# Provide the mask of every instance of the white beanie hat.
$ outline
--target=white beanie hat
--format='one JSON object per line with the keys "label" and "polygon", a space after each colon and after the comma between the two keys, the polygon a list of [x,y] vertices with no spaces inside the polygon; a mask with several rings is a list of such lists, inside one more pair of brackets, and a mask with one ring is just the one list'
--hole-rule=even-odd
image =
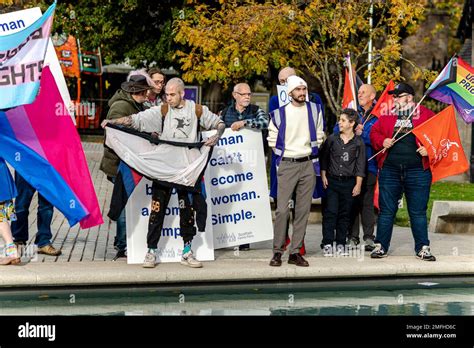
{"label": "white beanie hat", "polygon": [[287,80],[287,91],[288,95],[290,93],[296,88],[300,86],[305,86],[307,89],[307,83],[301,78],[297,76],[293,75],[294,76],[289,76]]}

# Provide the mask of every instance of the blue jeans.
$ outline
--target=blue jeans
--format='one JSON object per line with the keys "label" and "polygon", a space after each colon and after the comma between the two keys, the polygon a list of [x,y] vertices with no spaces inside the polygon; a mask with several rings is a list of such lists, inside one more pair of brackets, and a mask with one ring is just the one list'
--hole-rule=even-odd
{"label": "blue jeans", "polygon": [[[17,220],[12,222],[11,228],[13,237],[16,242],[27,242],[29,238],[28,227],[28,221],[29,209],[33,196],[36,191],[22,176],[15,172],[15,184],[17,188],[18,194],[15,201],[15,205]],[[53,214],[53,206],[40,194],[38,194],[37,226],[38,230],[35,240],[35,244],[39,247],[45,246],[51,243],[52,234],[51,231],[51,225]]]}
{"label": "blue jeans", "polygon": [[[124,250],[127,248],[126,233],[126,209],[124,208],[121,212],[116,222],[116,235],[114,239],[114,246],[119,250]],[[115,177],[111,177],[111,181],[115,184]]]}
{"label": "blue jeans", "polygon": [[116,235],[114,241],[114,246],[115,246],[120,250],[124,250],[127,248],[126,237],[126,220],[125,209],[123,209],[117,221],[116,222]]}
{"label": "blue jeans", "polygon": [[398,207],[398,202],[402,196],[403,191],[405,194],[412,232],[415,243],[415,252],[418,253],[424,245],[429,246],[427,219],[427,206],[429,198],[432,178],[430,169],[425,170],[421,167],[409,168],[403,165],[393,166],[385,165],[381,170],[379,176],[379,203],[380,211],[377,226],[377,233],[375,242],[381,244],[385,251],[388,251],[393,230],[394,221]]}

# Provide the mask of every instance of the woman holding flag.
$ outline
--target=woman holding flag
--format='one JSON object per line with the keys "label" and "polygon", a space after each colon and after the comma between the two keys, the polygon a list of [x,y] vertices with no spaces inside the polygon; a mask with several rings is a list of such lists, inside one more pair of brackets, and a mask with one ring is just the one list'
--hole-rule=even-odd
{"label": "woman holding flag", "polygon": [[435,115],[432,111],[414,102],[414,90],[409,84],[401,83],[388,93],[394,96],[394,114],[382,115],[372,128],[370,136],[372,144],[375,150],[385,150],[378,153],[377,160],[379,171],[379,206],[380,210],[375,241],[375,248],[371,254],[371,258],[383,258],[387,256],[393,229],[394,220],[398,209],[398,202],[404,192],[406,197],[412,233],[415,241],[415,249],[416,257],[425,261],[435,261],[436,259],[431,253],[429,245],[427,218],[426,213],[432,179],[427,150],[411,132],[413,128]]}

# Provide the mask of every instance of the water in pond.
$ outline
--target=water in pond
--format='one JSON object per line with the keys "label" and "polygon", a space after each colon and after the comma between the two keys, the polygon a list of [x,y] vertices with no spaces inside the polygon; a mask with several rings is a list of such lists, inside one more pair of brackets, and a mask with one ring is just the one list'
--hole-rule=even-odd
{"label": "water in pond", "polygon": [[348,282],[256,284],[237,284],[159,288],[71,289],[60,290],[20,291],[0,292],[0,315],[332,315],[474,315],[474,279],[452,280],[393,280]]}

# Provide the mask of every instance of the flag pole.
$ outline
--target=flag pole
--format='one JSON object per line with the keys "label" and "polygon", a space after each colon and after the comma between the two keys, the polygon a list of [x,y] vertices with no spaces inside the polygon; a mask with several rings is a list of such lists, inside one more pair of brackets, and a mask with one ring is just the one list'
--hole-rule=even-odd
{"label": "flag pole", "polygon": [[[412,111],[409,116],[405,119],[403,120],[406,120],[410,119],[416,110],[417,110],[421,103],[427,95],[427,93],[426,92],[423,96]],[[369,161],[371,160],[381,153],[385,152],[387,149],[388,148],[384,148],[378,152],[374,155],[367,160]],[[403,138],[407,135],[411,133],[411,131],[410,131],[394,141],[392,145],[394,144]],[[403,127],[404,129],[403,125],[402,125],[395,134],[392,138],[392,139],[396,138],[396,137],[402,129]]]}

